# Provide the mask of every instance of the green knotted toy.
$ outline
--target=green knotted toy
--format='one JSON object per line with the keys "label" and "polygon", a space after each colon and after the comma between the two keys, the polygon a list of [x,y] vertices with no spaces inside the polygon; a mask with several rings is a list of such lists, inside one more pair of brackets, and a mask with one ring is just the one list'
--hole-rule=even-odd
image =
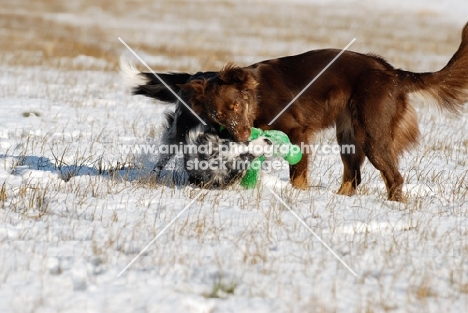
{"label": "green knotted toy", "polygon": [[[277,130],[263,130],[256,128],[252,128],[249,140],[254,140],[261,136],[265,137],[273,143],[272,156],[277,157],[282,157],[291,165],[295,165],[301,160],[302,156],[299,146],[292,144],[285,133]],[[253,160],[250,165],[240,184],[247,189],[251,189],[255,187],[258,180],[259,171],[262,167],[262,164],[265,159],[265,155],[262,155]]]}

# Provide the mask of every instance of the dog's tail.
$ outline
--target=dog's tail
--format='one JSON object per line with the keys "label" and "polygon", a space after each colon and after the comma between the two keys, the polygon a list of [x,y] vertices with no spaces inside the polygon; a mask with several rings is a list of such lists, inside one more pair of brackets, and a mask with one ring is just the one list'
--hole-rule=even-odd
{"label": "dog's tail", "polygon": [[177,101],[176,94],[180,91],[179,84],[185,84],[192,76],[192,74],[186,73],[164,73],[142,72],[137,69],[129,60],[122,56],[120,59],[120,71],[126,82],[131,88],[132,94],[137,95],[142,95],[156,99],[168,103],[173,103]]}
{"label": "dog's tail", "polygon": [[462,30],[461,44],[456,52],[444,68],[437,72],[429,73],[413,73],[405,71],[399,71],[408,92],[413,94],[422,96],[423,99],[435,102],[441,108],[457,114],[464,103],[468,103],[468,22]]}

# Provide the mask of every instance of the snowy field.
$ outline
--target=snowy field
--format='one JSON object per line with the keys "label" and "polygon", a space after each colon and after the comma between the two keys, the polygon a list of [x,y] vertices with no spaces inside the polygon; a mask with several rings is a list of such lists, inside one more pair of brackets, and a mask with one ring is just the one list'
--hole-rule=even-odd
{"label": "snowy field", "polygon": [[[342,164],[338,155],[315,154],[310,165],[311,190],[300,191],[290,188],[285,171],[264,175],[258,188],[247,191],[238,186],[222,191],[156,184],[148,176],[156,155],[127,149],[136,145],[156,145],[161,134],[162,113],[173,107],[131,95],[118,73],[118,58],[127,51],[117,37],[124,39],[155,71],[181,71],[218,70],[229,60],[244,66],[260,60],[322,48],[343,48],[355,37],[351,50],[380,54],[396,67],[416,71],[434,71],[443,67],[458,47],[462,28],[468,17],[467,1],[293,1],[125,1],[95,0],[65,1],[3,0],[0,15],[0,282],[0,312],[236,312],[468,312],[468,107],[457,117],[422,104],[416,106],[423,135],[419,146],[403,157],[400,167],[405,179],[405,203],[387,202],[385,188],[379,173],[366,161],[363,171],[363,182],[354,198],[335,195],[341,180]],[[354,275],[301,223],[301,219],[358,275]],[[333,129],[319,133],[314,143],[335,144]],[[147,250],[119,276],[120,272],[151,242]],[[180,216],[172,225],[168,224],[181,212]],[[284,204],[300,216],[296,218]],[[281,202],[268,189],[281,196]],[[167,230],[154,240],[167,225]]]}

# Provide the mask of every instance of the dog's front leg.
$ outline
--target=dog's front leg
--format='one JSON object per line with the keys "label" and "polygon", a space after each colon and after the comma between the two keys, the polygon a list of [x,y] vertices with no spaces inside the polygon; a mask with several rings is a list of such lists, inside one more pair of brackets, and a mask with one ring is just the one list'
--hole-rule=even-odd
{"label": "dog's front leg", "polygon": [[[308,189],[308,156],[309,150],[304,150],[303,155],[301,161],[295,165],[290,165],[290,180],[293,187],[300,189]],[[307,133],[302,129],[295,129],[285,133],[288,135],[291,142],[292,143],[302,148],[309,143],[309,137]]]}
{"label": "dog's front leg", "polygon": [[172,157],[173,155],[168,153],[166,154],[162,154],[159,156],[157,161],[153,169],[153,171],[159,175],[164,169],[167,164]]}
{"label": "dog's front leg", "polygon": [[290,165],[290,177],[291,183],[295,188],[302,189],[307,189],[308,187],[308,156],[307,154],[303,154],[303,156],[300,162],[295,165]]}
{"label": "dog's front leg", "polygon": [[175,154],[171,148],[171,146],[178,144],[175,139],[173,126],[164,133],[161,141],[161,145],[165,145],[167,152],[165,153],[160,153],[158,156],[157,161],[153,169],[154,174],[155,173],[158,180],[166,176],[167,172],[165,174],[164,170],[167,164]]}

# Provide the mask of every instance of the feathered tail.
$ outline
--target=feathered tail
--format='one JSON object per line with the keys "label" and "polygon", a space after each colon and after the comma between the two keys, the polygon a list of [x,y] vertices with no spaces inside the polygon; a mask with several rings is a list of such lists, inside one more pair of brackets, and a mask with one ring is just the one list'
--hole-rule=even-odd
{"label": "feathered tail", "polygon": [[421,95],[425,100],[436,103],[441,108],[457,114],[463,105],[468,102],[468,22],[464,27],[462,31],[461,43],[458,49],[444,68],[437,72],[419,73],[415,73],[399,70],[399,74],[403,81],[407,89],[408,93],[413,93]]}

